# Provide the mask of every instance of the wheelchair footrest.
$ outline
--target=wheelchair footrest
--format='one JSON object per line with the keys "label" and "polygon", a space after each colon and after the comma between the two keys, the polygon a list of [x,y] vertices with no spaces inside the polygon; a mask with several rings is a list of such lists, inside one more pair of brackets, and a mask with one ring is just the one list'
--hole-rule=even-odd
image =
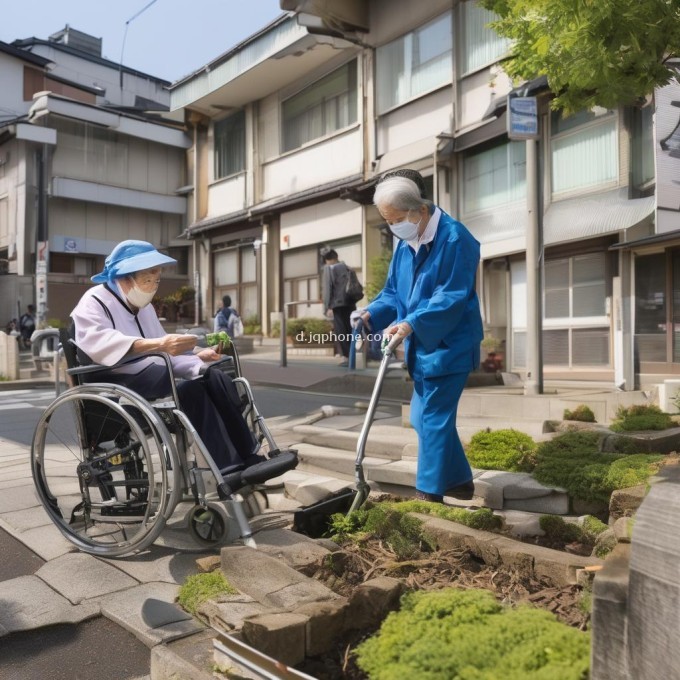
{"label": "wheelchair footrest", "polygon": [[270,458],[262,462],[251,466],[245,469],[225,474],[223,479],[232,492],[246,485],[260,484],[268,480],[281,475],[285,472],[293,469],[297,466],[298,462],[297,452],[293,450],[284,450],[278,452]]}

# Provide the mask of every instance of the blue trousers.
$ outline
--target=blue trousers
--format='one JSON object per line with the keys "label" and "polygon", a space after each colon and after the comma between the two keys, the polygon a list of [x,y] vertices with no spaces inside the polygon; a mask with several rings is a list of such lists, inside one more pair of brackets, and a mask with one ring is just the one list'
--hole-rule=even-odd
{"label": "blue trousers", "polygon": [[472,473],[457,432],[456,419],[458,404],[468,373],[452,374],[434,378],[422,378],[416,369],[413,376],[414,382],[414,390],[411,402],[410,422],[418,434],[419,444],[416,484],[417,490],[427,493],[443,495],[448,489],[472,480]]}

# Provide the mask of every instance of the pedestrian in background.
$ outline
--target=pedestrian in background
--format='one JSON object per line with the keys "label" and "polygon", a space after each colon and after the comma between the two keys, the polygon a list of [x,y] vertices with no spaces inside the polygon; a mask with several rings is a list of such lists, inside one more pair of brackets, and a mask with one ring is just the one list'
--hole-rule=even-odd
{"label": "pedestrian in background", "polygon": [[329,249],[322,252],[324,267],[322,273],[322,294],[324,314],[333,320],[333,330],[340,348],[343,359],[339,366],[348,366],[349,353],[352,331],[350,319],[351,314],[356,308],[356,304],[348,299],[346,291],[350,274],[348,266],[343,262],[338,260],[338,253],[333,249]]}
{"label": "pedestrian in background", "polygon": [[476,273],[479,260],[479,244],[464,226],[422,196],[418,184],[406,176],[392,176],[380,182],[375,189],[374,202],[393,235],[400,240],[394,252],[385,286],[363,313],[364,321],[375,328],[388,327],[385,334],[404,338],[406,365],[415,385],[411,403],[411,423],[418,434],[419,448],[416,481],[416,498],[442,503],[444,494],[468,500],[473,494],[472,472],[456,430],[457,407],[469,372],[478,367],[480,345],[483,335],[481,315],[475,288]]}
{"label": "pedestrian in background", "polygon": [[19,324],[19,328],[21,339],[21,344],[24,349],[29,349],[31,345],[31,337],[36,328],[35,323],[35,308],[31,303],[27,307],[27,311],[20,317]]}

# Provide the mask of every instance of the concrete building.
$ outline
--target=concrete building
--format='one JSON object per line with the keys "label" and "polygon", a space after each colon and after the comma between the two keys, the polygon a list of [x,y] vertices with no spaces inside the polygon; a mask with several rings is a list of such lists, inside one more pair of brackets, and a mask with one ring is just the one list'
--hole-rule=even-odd
{"label": "concrete building", "polygon": [[[469,226],[482,245],[479,287],[488,337],[495,338],[506,368],[523,374],[527,368],[527,302],[526,238],[528,226],[527,186],[535,184],[542,197],[542,361],[544,378],[590,380],[632,389],[635,385],[657,383],[676,371],[675,324],[675,198],[671,191],[667,212],[657,204],[653,106],[582,112],[568,118],[551,111],[545,78],[521,88],[540,99],[540,177],[526,177],[526,143],[507,139],[506,107],[512,84],[499,65],[509,46],[487,26],[493,16],[474,2],[383,0],[315,3],[308,0],[281,0],[282,9],[291,11],[170,88],[172,112],[183,114],[193,140],[187,159],[189,209],[186,232],[194,253],[194,274],[203,296],[202,317],[211,317],[220,297],[228,292],[244,316],[258,316],[266,331],[287,303],[319,298],[320,248],[331,245],[367,279],[372,258],[391,245],[371,200],[374,183],[383,172],[402,167],[417,168],[425,177],[435,201]],[[656,159],[659,169],[676,158],[674,117]],[[291,305],[290,316],[319,315],[318,305]]]}
{"label": "concrete building", "polygon": [[89,277],[102,269],[104,258],[122,238],[148,239],[178,259],[178,265],[164,280],[161,296],[188,284],[188,245],[180,236],[184,228],[186,201],[181,190],[186,184],[184,155],[191,142],[180,125],[147,110],[167,111],[169,96],[166,82],[101,58],[101,41],[67,27],[46,41],[34,39],[16,41],[12,46],[0,42],[0,265],[7,275],[0,277],[0,319],[16,317],[29,303],[36,303],[39,321],[66,320],[72,307],[89,284]]}

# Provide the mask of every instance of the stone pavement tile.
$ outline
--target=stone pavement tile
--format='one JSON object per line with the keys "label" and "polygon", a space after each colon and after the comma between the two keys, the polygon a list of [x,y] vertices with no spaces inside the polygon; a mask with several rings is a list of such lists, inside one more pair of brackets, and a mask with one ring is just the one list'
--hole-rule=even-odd
{"label": "stone pavement tile", "polygon": [[156,628],[150,628],[143,620],[141,616],[142,606],[147,598],[153,598],[170,603],[174,603],[179,590],[178,586],[165,583],[146,583],[127,590],[112,594],[98,600],[101,607],[101,613],[130,632],[147,646],[151,648],[160,643],[186,636],[202,630],[204,626],[194,619],[180,621]]}
{"label": "stone pavement tile", "polygon": [[329,497],[333,493],[348,486],[347,482],[330,477],[313,475],[305,479],[285,482],[285,491],[288,496],[296,501],[303,506],[307,506]]}
{"label": "stone pavement tile", "polygon": [[205,556],[205,553],[189,552],[179,552],[155,544],[140,554],[117,559],[104,559],[108,563],[142,583],[159,582],[182,585],[188,576],[198,573],[197,559]]}
{"label": "stone pavement tile", "polygon": [[0,513],[8,512],[40,506],[41,504],[34,489],[32,480],[28,479],[25,484],[17,485],[4,489],[0,496]]}
{"label": "stone pavement tile", "polygon": [[515,473],[518,475],[516,480],[504,485],[504,498],[513,500],[537,498],[548,496],[556,492],[566,493],[565,489],[554,487],[547,487],[539,482],[527,473]]}
{"label": "stone pavement tile", "polygon": [[31,529],[43,526],[52,526],[52,521],[43,507],[41,506],[32,508],[10,512],[0,513],[0,520],[13,528],[16,532],[22,532]]}
{"label": "stone pavement tile", "polygon": [[392,484],[411,487],[415,487],[415,481],[417,462],[414,458],[409,460],[403,460],[393,461],[375,466],[369,462],[365,462],[364,467],[367,481],[373,481],[385,484]]}
{"label": "stone pavement tile", "polygon": [[17,465],[0,470],[0,489],[8,489],[13,488],[19,485],[24,486],[33,485],[30,469],[29,467],[22,464],[21,467]]}
{"label": "stone pavement tile", "polygon": [[16,531],[9,525],[0,519],[0,527],[4,529],[23,543],[26,547],[30,549],[46,561],[50,560],[70,552],[74,552],[78,549],[64,537],[54,524],[40,526],[23,531]]}
{"label": "stone pavement tile", "polygon": [[63,555],[46,563],[35,574],[74,604],[136,586],[138,582],[115,567],[102,561],[91,555],[79,552]]}
{"label": "stone pavement tile", "polygon": [[517,510],[547,514],[565,515],[569,513],[569,499],[567,494],[556,492],[548,496],[537,498],[506,500],[504,504],[504,508],[510,510]]}
{"label": "stone pavement tile", "polygon": [[65,598],[56,592],[34,574],[0,582],[0,628],[6,633],[28,630],[63,623],[78,623],[100,614],[100,608],[97,602],[86,602],[75,606]]}

